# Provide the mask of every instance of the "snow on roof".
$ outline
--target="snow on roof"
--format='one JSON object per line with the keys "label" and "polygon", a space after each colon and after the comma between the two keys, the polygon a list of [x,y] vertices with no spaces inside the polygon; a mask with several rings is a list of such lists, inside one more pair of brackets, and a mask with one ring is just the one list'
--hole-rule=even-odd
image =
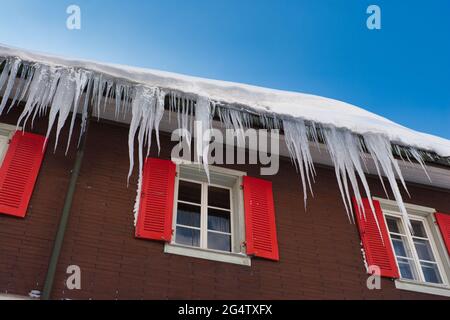
{"label": "snow on roof", "polygon": [[46,64],[52,66],[79,68],[97,72],[114,78],[118,78],[147,86],[180,91],[186,93],[207,97],[211,100],[226,104],[243,106],[254,112],[278,115],[279,118],[297,118],[339,128],[344,128],[361,135],[371,133],[384,135],[393,143],[409,146],[434,152],[443,157],[450,157],[450,140],[412,130],[356,106],[340,101],[314,95],[270,89],[244,84],[207,79],[148,69],[64,58],[0,45],[0,57],[17,57],[24,61]]}

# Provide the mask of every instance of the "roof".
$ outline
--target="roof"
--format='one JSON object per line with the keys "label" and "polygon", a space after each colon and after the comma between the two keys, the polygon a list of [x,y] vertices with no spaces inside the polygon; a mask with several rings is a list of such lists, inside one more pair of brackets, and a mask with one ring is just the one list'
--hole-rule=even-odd
{"label": "roof", "polygon": [[327,126],[347,129],[354,133],[361,134],[372,133],[385,135],[393,144],[409,146],[433,152],[442,157],[450,157],[450,140],[412,130],[361,108],[344,102],[319,96],[294,92],[284,91],[237,83],[206,79],[167,72],[120,65],[65,58],[15,48],[0,44],[0,57],[17,57],[24,61],[71,68],[79,68],[101,73],[106,76],[117,78],[151,87],[157,87],[164,89],[176,90],[184,93],[208,97],[210,100],[230,105],[236,105],[253,112],[271,115],[281,118],[300,118],[307,121],[312,121]]}

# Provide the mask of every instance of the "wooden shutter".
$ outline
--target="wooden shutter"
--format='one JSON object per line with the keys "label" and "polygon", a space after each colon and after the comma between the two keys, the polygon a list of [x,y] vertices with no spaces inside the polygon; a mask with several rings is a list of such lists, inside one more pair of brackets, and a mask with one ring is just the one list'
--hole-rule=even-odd
{"label": "wooden shutter", "polygon": [[176,171],[176,167],[173,162],[166,160],[147,158],[144,168],[139,213],[136,228],[136,237],[146,239],[170,242],[172,235],[172,229],[174,190]]}
{"label": "wooden shutter", "polygon": [[[399,278],[398,268],[396,264],[395,258],[390,239],[382,210],[379,201],[373,200],[373,204],[376,212],[374,214],[371,209],[369,199],[363,199],[363,203],[365,211],[365,219],[355,199],[353,198],[356,218],[368,266],[378,266],[381,272],[381,276],[391,278]],[[378,229],[375,217],[376,215],[381,232]]]}
{"label": "wooden shutter", "polygon": [[448,214],[439,213],[435,213],[435,217],[438,225],[441,232],[442,237],[446,246],[447,250],[450,256],[450,215]]}
{"label": "wooden shutter", "polygon": [[14,216],[24,218],[26,214],[28,206],[41,165],[43,159],[45,146],[45,136],[17,131],[11,141],[1,167],[0,172],[0,213]]}
{"label": "wooden shutter", "polygon": [[273,197],[272,182],[245,176],[243,180],[246,233],[247,254],[275,261],[279,261],[279,256],[277,238]]}

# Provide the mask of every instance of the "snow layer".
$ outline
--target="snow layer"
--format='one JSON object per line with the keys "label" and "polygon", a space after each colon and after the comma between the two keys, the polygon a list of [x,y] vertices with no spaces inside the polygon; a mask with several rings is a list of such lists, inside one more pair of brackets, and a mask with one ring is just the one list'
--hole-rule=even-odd
{"label": "snow layer", "polygon": [[450,157],[450,141],[445,139],[412,130],[360,108],[343,102],[314,95],[283,91],[229,82],[205,79],[166,72],[125,66],[62,58],[9,47],[0,44],[0,57],[17,57],[24,61],[37,62],[52,66],[60,66],[80,68],[97,72],[113,78],[118,78],[152,87],[158,87],[162,89],[177,90],[181,92],[207,97],[211,100],[230,105],[244,106],[258,113],[276,114],[282,118],[298,118],[338,128],[345,128],[355,133],[361,134],[372,133],[385,135],[391,142],[435,152],[439,155],[445,157]]}

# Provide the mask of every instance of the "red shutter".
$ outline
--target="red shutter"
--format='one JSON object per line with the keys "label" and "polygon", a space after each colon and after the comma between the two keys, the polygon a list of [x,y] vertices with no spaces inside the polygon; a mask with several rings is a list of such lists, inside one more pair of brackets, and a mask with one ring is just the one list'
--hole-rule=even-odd
{"label": "red shutter", "polygon": [[143,177],[139,212],[136,229],[136,237],[146,239],[170,242],[172,235],[172,223],[175,179],[176,173],[176,167],[173,162],[166,160],[148,158],[145,163]]}
{"label": "red shutter", "polygon": [[363,203],[365,211],[365,218],[356,202],[353,198],[356,218],[368,266],[378,266],[381,272],[381,276],[391,278],[399,278],[398,267],[397,267],[390,239],[382,210],[379,201],[373,200],[373,204],[375,209],[377,218],[381,232],[378,229],[377,224],[368,199],[363,199]]}
{"label": "red shutter", "polygon": [[29,203],[44,155],[45,141],[45,137],[39,135],[17,131],[11,141],[1,167],[0,172],[0,213],[20,217],[25,217]]}
{"label": "red shutter", "polygon": [[246,232],[247,254],[275,261],[279,261],[279,256],[276,229],[274,206],[272,187],[272,183],[268,181],[245,176],[243,180],[245,214]]}
{"label": "red shutter", "polygon": [[450,215],[448,214],[439,213],[435,213],[436,220],[438,224],[440,230],[448,252],[450,256]]}

